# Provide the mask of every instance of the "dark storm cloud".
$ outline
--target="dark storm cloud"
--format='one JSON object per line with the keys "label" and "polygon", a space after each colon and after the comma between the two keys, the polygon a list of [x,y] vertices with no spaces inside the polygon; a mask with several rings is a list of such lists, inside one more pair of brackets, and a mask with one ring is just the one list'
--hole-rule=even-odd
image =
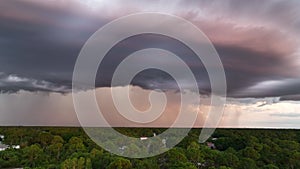
{"label": "dark storm cloud", "polygon": [[298,100],[296,96],[300,94],[300,79],[283,79],[279,80],[272,80],[260,82],[255,85],[252,86],[239,91],[234,94],[234,96],[239,97],[272,97],[281,96],[281,100],[285,100],[289,99],[294,100],[294,99]]}
{"label": "dark storm cloud", "polygon": [[296,95],[289,95],[281,96],[280,99],[282,101],[289,100],[300,101],[300,94]]}
{"label": "dark storm cloud", "polygon": [[29,78],[19,77],[16,75],[5,75],[4,73],[0,73],[0,88],[2,89],[2,93],[13,93],[19,91],[20,89],[34,92],[37,91],[54,92],[67,93],[71,91],[68,85],[60,85],[56,83],[48,82],[50,81],[31,79]]}
{"label": "dark storm cloud", "polygon": [[[168,12],[182,16],[188,19],[198,26],[211,39],[217,50],[224,65],[228,86],[228,94],[232,97],[271,97],[298,94],[299,83],[297,81],[300,61],[298,51],[300,47],[298,43],[299,31],[299,4],[295,1],[217,1],[213,2],[204,0],[200,1],[174,3],[173,9],[159,9],[163,12]],[[21,1],[3,0],[0,6],[0,70],[3,74],[0,79],[0,91],[5,92],[16,92],[20,90],[36,91],[69,92],[71,88],[73,68],[78,54],[85,41],[100,27],[122,13],[128,13],[142,11],[154,5],[148,2],[139,3],[132,1],[126,5],[131,9],[116,7],[116,3],[112,4],[109,9],[115,14],[107,14],[103,11],[95,14],[84,7],[78,2],[70,2],[70,4],[38,2],[32,1]],[[168,50],[180,56],[191,68],[196,77],[201,92],[207,94],[210,90],[208,77],[203,65],[194,53],[181,43],[171,38],[154,35],[141,35],[125,40],[115,46],[108,54],[100,66],[96,81],[96,87],[105,87],[110,86],[111,77],[117,65],[127,56],[133,52],[144,48],[155,47]],[[173,79],[167,74],[157,70],[142,71],[131,83],[137,85],[147,89],[177,90],[177,86]],[[277,81],[284,84],[277,84],[267,83],[271,81]],[[12,81],[6,81],[10,77]]]}
{"label": "dark storm cloud", "polygon": [[[23,1],[1,1],[0,20],[1,20],[0,31],[0,71],[8,75],[16,75],[22,78],[34,79],[38,82],[46,82],[55,86],[65,86],[70,89],[73,68],[78,54],[83,44],[99,26],[106,22],[104,17],[101,21],[97,18],[72,11],[67,8],[56,8],[37,4]],[[21,82],[1,86],[1,91],[6,92],[10,92],[22,90],[36,91],[45,89]],[[63,88],[61,92],[66,92]],[[52,91],[49,87],[48,91]],[[58,92],[59,90],[52,90]]]}

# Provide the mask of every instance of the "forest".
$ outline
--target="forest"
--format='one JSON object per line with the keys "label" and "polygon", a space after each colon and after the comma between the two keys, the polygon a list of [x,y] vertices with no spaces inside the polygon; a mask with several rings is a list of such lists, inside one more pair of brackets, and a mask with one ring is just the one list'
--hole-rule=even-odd
{"label": "forest", "polygon": [[[128,158],[115,155],[103,149],[93,142],[85,133],[82,128],[70,127],[0,127],[1,145],[6,145],[9,147],[4,150],[0,151],[0,168],[5,168],[64,169],[129,169],[133,168],[138,169],[238,169],[300,169],[300,130],[276,129],[217,129],[209,140],[205,143],[198,143],[198,139],[201,129],[191,129],[188,135],[177,146],[162,154],[153,157],[140,159]],[[126,135],[138,138],[142,136],[152,137],[154,133],[160,134],[166,129],[154,128],[116,128],[116,130]],[[18,144],[20,148],[12,148]]]}

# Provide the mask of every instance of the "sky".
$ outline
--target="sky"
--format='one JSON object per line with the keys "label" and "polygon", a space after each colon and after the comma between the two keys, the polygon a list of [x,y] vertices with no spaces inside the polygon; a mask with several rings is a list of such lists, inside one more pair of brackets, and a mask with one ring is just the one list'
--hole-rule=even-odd
{"label": "sky", "polygon": [[[300,128],[300,39],[300,2],[296,0],[261,0],[228,0],[218,1],[204,0],[186,1],[182,0],[164,1],[137,1],[133,0],[125,3],[117,0],[106,1],[102,0],[50,0],[46,1],[32,0],[23,1],[13,0],[1,0],[0,5],[0,125],[79,125],[72,103],[72,75],[75,63],[81,48],[93,33],[106,24],[120,17],[139,12],[159,12],[179,16],[191,22],[204,32],[215,47],[223,64],[227,82],[227,102],[219,127],[293,128]],[[202,127],[209,109],[210,83],[205,68],[201,62],[195,59],[194,53],[179,42],[171,38],[148,34],[131,37],[117,44],[107,55],[98,71],[95,87],[99,106],[110,123],[115,126],[141,126],[125,119],[119,115],[111,99],[110,89],[125,90],[124,86],[110,86],[112,75],[116,67],[127,55],[144,48],[154,47],[168,50],[176,54],[187,63],[195,75],[201,96],[200,112],[196,120],[195,127]],[[148,70],[140,73],[134,78],[130,87],[132,104],[142,110],[149,108],[149,102],[146,96],[152,91],[163,90],[169,100],[163,115],[147,126],[169,126],[176,117],[176,111],[179,105],[178,87],[172,77],[160,71]],[[189,112],[193,112],[198,105],[187,105]],[[89,90],[77,89],[80,94]],[[169,62],[170,67],[177,67],[173,63]],[[141,64],[148,60],[140,60]]]}

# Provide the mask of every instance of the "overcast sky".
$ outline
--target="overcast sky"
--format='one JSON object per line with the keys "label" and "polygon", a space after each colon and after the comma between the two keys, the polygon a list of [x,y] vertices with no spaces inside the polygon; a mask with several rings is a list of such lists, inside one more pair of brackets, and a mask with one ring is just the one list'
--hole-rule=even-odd
{"label": "overcast sky", "polygon": [[[225,71],[229,96],[224,116],[220,125],[230,127],[257,127],[300,128],[300,123],[300,58],[300,2],[296,0],[285,1],[281,0],[228,0],[218,1],[204,0],[186,1],[182,0],[170,1],[133,1],[125,2],[114,0],[109,1],[99,0],[50,0],[46,1],[32,0],[23,1],[13,0],[1,0],[0,7],[0,125],[78,125],[71,98],[72,74],[75,62],[81,48],[91,35],[102,26],[119,17],[138,12],[163,12],[183,17],[194,24],[204,32],[214,45],[222,61]],[[108,95],[107,90],[111,87],[123,89],[122,87],[110,85],[112,74],[117,66],[123,58],[135,51],[145,48],[153,47],[166,49],[180,56],[189,66],[195,74],[201,93],[204,98],[209,95],[210,85],[205,69],[202,63],[194,59],[193,52],[176,40],[166,37],[148,34],[137,36],[127,39],[116,45],[112,51],[106,57],[96,80],[97,94],[98,98]],[[137,106],[144,107],[149,104],[146,98],[141,100],[139,96],[155,89],[163,89],[172,98],[177,95],[175,81],[169,76],[159,71],[144,71],[132,81],[134,97],[131,99],[138,101]],[[112,124],[118,126],[125,126],[138,125],[123,121],[114,114],[115,110],[110,100],[103,99],[107,102],[104,106],[107,117],[112,119]],[[171,101],[166,109],[167,113],[151,126],[167,126],[174,115],[173,111],[178,105],[178,101]],[[195,126],[201,126],[206,115],[200,115]],[[201,109],[206,110],[206,104],[202,103]]]}

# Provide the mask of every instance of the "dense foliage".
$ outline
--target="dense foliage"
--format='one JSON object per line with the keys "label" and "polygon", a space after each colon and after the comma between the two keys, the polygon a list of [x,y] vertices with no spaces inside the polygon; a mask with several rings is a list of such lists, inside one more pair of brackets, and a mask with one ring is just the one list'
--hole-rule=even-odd
{"label": "dense foliage", "polygon": [[[58,168],[65,169],[89,169],[93,168],[98,169],[102,168],[115,169],[127,169],[131,168],[144,169],[156,169],[160,168],[165,169],[169,168],[172,169],[195,169],[199,168],[208,169],[212,169],[216,168],[223,169],[254,169],[258,168],[265,169],[295,169],[300,168],[300,130],[270,130],[248,129],[217,129],[213,136],[208,142],[215,145],[215,149],[210,148],[207,143],[199,144],[198,139],[200,129],[192,129],[187,137],[173,149],[161,155],[144,159],[130,159],[114,155],[104,150],[88,138],[81,128],[67,128],[25,127],[1,127],[0,134],[6,136],[2,142],[8,145],[20,145],[21,149],[15,149],[11,148],[4,151],[0,151],[0,168],[14,168],[18,167],[42,169],[54,169]],[[117,130],[124,134],[136,137],[145,136],[151,136],[155,133],[160,134],[164,129],[117,128]]]}

